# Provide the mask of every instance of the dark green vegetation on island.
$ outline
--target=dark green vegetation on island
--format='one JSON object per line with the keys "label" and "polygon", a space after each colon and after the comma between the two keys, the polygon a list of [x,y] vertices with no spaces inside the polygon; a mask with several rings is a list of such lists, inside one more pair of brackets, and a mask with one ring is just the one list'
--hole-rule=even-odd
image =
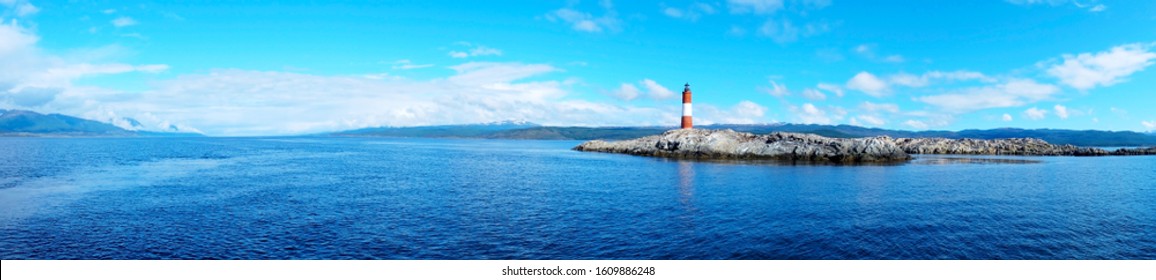
{"label": "dark green vegetation on island", "polygon": [[[141,131],[127,130],[111,124],[59,114],[41,114],[36,112],[20,110],[0,110],[0,136],[68,136],[91,137],[177,137],[204,136],[196,133]],[[135,120],[127,119],[132,123],[139,124]]]}
{"label": "dark green vegetation on island", "polygon": [[[943,131],[912,131],[892,130],[845,125],[780,124],[732,125],[728,124],[695,126],[704,129],[731,129],[736,131],[763,134],[774,132],[786,132],[805,133],[834,138],[855,138],[885,136],[896,138],[923,138],[978,139],[1037,138],[1052,144],[1082,146],[1156,146],[1156,135],[1127,131],[1115,131],[1005,128],[981,130]],[[527,123],[504,122],[489,124],[433,126],[413,127],[383,127],[337,132],[325,135],[338,136],[412,137],[515,139],[566,140],[619,140],[632,139],[661,134],[672,127],[565,127],[543,126]]]}

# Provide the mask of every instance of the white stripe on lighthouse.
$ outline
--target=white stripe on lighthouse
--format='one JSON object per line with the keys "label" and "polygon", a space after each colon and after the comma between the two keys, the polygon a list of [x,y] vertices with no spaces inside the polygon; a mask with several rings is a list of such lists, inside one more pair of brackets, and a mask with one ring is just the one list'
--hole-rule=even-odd
{"label": "white stripe on lighthouse", "polygon": [[691,103],[683,103],[683,112],[682,116],[692,116],[692,110]]}

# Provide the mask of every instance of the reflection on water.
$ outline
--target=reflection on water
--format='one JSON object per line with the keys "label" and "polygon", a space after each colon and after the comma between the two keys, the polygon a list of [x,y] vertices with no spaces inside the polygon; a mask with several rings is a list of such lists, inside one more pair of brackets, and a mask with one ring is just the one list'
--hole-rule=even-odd
{"label": "reflection on water", "polygon": [[828,162],[819,162],[803,160],[775,159],[673,159],[659,158],[660,161],[673,162],[677,162],[690,161],[719,164],[736,165],[757,165],[780,166],[900,166],[908,163],[908,161],[882,162],[862,162],[850,163]]}
{"label": "reflection on water", "polygon": [[680,202],[689,212],[693,212],[694,208],[693,201],[695,190],[694,182],[695,180],[695,173],[693,167],[693,163],[688,161],[679,161],[678,164],[679,188],[679,198]]}
{"label": "reflection on water", "polygon": [[944,157],[940,158],[919,158],[912,162],[913,164],[934,165],[965,164],[1033,164],[1040,163],[1043,161],[1037,160],[1002,158],[967,157]]}

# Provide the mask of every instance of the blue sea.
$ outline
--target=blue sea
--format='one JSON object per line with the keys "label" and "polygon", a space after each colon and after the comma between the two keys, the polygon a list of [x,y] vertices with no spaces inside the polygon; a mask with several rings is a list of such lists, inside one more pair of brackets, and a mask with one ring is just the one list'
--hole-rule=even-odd
{"label": "blue sea", "polygon": [[858,166],[793,164],[781,162],[701,162],[570,151],[580,141],[358,138],[0,138],[0,259],[1156,259],[1156,157],[1047,157],[919,156],[907,164]]}

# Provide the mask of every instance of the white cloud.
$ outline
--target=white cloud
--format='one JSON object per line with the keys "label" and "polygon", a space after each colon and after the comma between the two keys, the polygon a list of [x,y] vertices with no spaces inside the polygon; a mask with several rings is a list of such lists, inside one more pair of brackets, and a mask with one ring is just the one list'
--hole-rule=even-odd
{"label": "white cloud", "polygon": [[1041,84],[1029,79],[1013,79],[1001,84],[990,86],[966,88],[955,93],[919,97],[914,100],[930,104],[951,112],[961,113],[990,108],[1012,107],[1043,100],[1059,92],[1059,88],[1049,84]]}
{"label": "white cloud", "polygon": [[166,71],[169,66],[162,64],[152,64],[136,65],[120,63],[92,63],[87,61],[101,61],[118,55],[115,47],[107,47],[90,50],[76,50],[68,56],[62,57],[51,55],[36,47],[37,37],[14,22],[0,22],[0,108],[27,109],[50,113],[66,113],[79,116],[86,116],[106,105],[106,101],[121,101],[141,96],[137,94],[132,94],[90,86],[73,85],[74,80],[87,77],[132,73],[154,73]]}
{"label": "white cloud", "polygon": [[1006,0],[1006,2],[1018,5],[1027,6],[1039,4],[1043,5],[1058,6],[1062,5],[1068,2],[1072,2],[1072,5],[1082,9],[1086,9],[1091,12],[1100,12],[1108,9],[1105,5],[1096,3],[1100,0],[1088,0],[1088,2],[1082,3],[1080,1],[1070,0],[1072,1],[1066,0]]}
{"label": "white cloud", "polygon": [[645,79],[640,82],[643,87],[647,89],[647,93],[651,98],[656,99],[667,99],[675,96],[674,92],[666,88],[654,81],[650,79]]}
{"label": "white cloud", "polygon": [[34,14],[39,12],[39,8],[36,7],[25,0],[0,0],[0,4],[9,7],[16,16],[22,17]]}
{"label": "white cloud", "polygon": [[918,76],[906,73],[899,73],[890,76],[888,81],[892,84],[910,87],[922,87],[927,85],[929,81]]}
{"label": "white cloud", "polygon": [[485,62],[472,62],[448,67],[459,73],[447,79],[451,82],[467,85],[489,85],[506,83],[560,70],[550,65],[539,64],[505,63]]}
{"label": "white cloud", "polygon": [[528,120],[548,125],[675,125],[680,117],[677,110],[612,105],[572,99],[564,81],[538,79],[543,75],[555,70],[554,66],[538,64],[506,63],[468,63],[449,67],[458,73],[448,77],[425,80],[413,80],[400,77],[388,77],[384,79],[368,79],[357,76],[327,76],[280,72],[227,69],[215,70],[208,74],[186,75],[160,82],[142,93],[122,96],[120,100],[102,100],[99,107],[78,108],[78,112],[111,111],[121,116],[153,115],[159,120],[186,125],[212,135],[268,135],[309,133],[379,126],[401,126],[474,123],[516,119]]}
{"label": "white cloud", "polygon": [[1128,111],[1124,109],[1114,107],[1110,107],[1109,111],[1114,114],[1121,118],[1128,119]]}
{"label": "white cloud", "polygon": [[381,80],[389,78],[393,78],[394,77],[390,75],[387,73],[372,73],[368,74],[364,74],[360,76],[363,78],[374,80]]}
{"label": "white cloud", "polygon": [[816,89],[807,88],[809,89],[803,89],[802,95],[806,98],[817,101],[825,100],[827,96],[820,91]]}
{"label": "white cloud", "polygon": [[929,126],[928,124],[922,121],[914,120],[909,120],[905,122],[904,121],[904,125],[917,129],[924,130],[930,127]]}
{"label": "white cloud", "polygon": [[33,108],[42,106],[52,101],[60,94],[62,90],[57,88],[28,88],[10,89],[0,94],[0,104],[5,103],[26,108]]}
{"label": "white cloud", "polygon": [[993,82],[996,80],[981,73],[963,70],[959,70],[950,72],[936,71],[930,71],[917,76],[912,74],[904,73],[895,74],[888,77],[888,81],[892,84],[910,87],[924,87],[938,81],[964,81],[977,80],[983,82]]}
{"label": "white cloud", "polygon": [[[476,46],[466,51],[452,51],[448,52],[448,56],[455,58],[463,58],[483,56],[500,56],[504,53],[501,50],[480,45],[476,45]],[[473,46],[473,44],[465,42],[460,42],[456,44],[467,46]]]}
{"label": "white cloud", "polygon": [[1156,120],[1152,121],[1141,121],[1141,125],[1143,125],[1148,131],[1152,131],[1156,130]]}
{"label": "white cloud", "polygon": [[860,121],[868,126],[875,127],[880,127],[886,124],[886,121],[881,118],[877,116],[869,115],[860,115],[855,118],[851,119],[854,121]]}
{"label": "white cloud", "polygon": [[391,68],[397,70],[403,70],[416,69],[432,67],[435,65],[433,64],[415,64],[411,61],[407,59],[403,59],[394,62]]}
{"label": "white cloud", "polygon": [[470,56],[482,56],[493,55],[498,56],[502,55],[502,51],[498,49],[491,48],[483,46],[478,46],[470,50]]}
{"label": "white cloud", "polygon": [[896,54],[881,56],[876,54],[875,47],[874,45],[864,44],[860,44],[853,49],[854,52],[867,59],[873,61],[877,62],[896,63],[901,63],[907,60],[901,55]]}
{"label": "white cloud", "polygon": [[1008,122],[1013,121],[1013,117],[1009,114],[1006,113],[1002,115],[1002,119],[1004,122]]}
{"label": "white cloud", "polygon": [[64,89],[72,87],[72,81],[78,78],[134,72],[154,73],[166,71],[169,67],[163,64],[141,65],[134,65],[119,63],[107,63],[99,64],[73,61],[78,59],[83,60],[93,57],[109,56],[103,50],[91,51],[80,51],[76,57],[63,58],[45,54],[35,46],[39,38],[22,27],[13,23],[0,23],[0,94],[6,91],[19,92],[27,88],[41,88]]}
{"label": "white cloud", "polygon": [[103,12],[101,13],[106,14],[112,14],[117,12],[117,10],[115,9],[106,9],[101,11]]}
{"label": "white cloud", "polygon": [[737,14],[753,13],[754,14],[772,14],[784,8],[784,0],[727,0],[731,12]]}
{"label": "white cloud", "polygon": [[935,79],[951,81],[959,81],[978,80],[984,82],[991,82],[996,80],[978,72],[962,70],[948,72],[936,71],[927,72],[923,74],[923,79]]}
{"label": "white cloud", "polygon": [[776,97],[783,97],[789,95],[790,93],[788,89],[785,85],[782,85],[773,80],[770,80],[771,88],[761,87],[760,86],[760,90],[769,94]]}
{"label": "white cloud", "polygon": [[768,109],[751,101],[743,100],[733,108],[737,115],[747,117],[763,117],[766,111]]}
{"label": "white cloud", "polygon": [[746,124],[765,123],[764,116],[767,108],[747,100],[744,100],[729,108],[722,108],[708,104],[695,104],[694,116],[696,125],[725,124]]}
{"label": "white cloud", "polygon": [[795,106],[790,106],[789,110],[795,115],[794,118],[797,122],[805,124],[831,124],[842,119],[848,113],[844,109],[837,107],[829,107],[827,111],[819,108],[810,103],[804,103],[801,107]]}
{"label": "white cloud", "polygon": [[564,8],[556,10],[546,15],[546,18],[551,21],[559,21],[570,24],[571,28],[577,31],[595,33],[606,31],[618,31],[620,28],[620,21],[617,17],[616,13],[613,9],[612,4],[604,1],[602,6],[607,10],[603,16],[596,17],[590,13],[583,12],[569,8]]}
{"label": "white cloud", "polygon": [[[916,75],[902,72],[891,75],[884,79],[865,71],[861,71],[851,78],[846,84],[846,88],[860,91],[875,97],[883,97],[890,93],[890,89],[891,85],[910,87],[916,88],[928,86],[938,82],[977,81],[988,83],[995,82],[995,79],[981,73],[963,70],[946,72],[942,71],[932,71],[926,72],[920,75]],[[841,89],[833,85],[826,85],[837,93],[841,96],[842,92]],[[866,51],[869,47],[866,45],[860,45],[855,51]]]}
{"label": "white cloud", "polygon": [[644,79],[638,82],[638,85],[645,89],[644,93],[639,87],[629,83],[623,83],[618,89],[613,92],[613,95],[624,101],[628,101],[636,99],[644,94],[649,97],[656,100],[667,99],[675,96],[675,93],[651,79]]}
{"label": "white cloud", "polygon": [[711,4],[703,3],[695,3],[686,8],[664,7],[662,10],[663,14],[671,18],[682,19],[692,21],[696,21],[704,15],[708,15],[716,13],[716,9]]}
{"label": "white cloud", "polygon": [[1067,119],[1069,116],[1069,109],[1064,106],[1056,104],[1053,108],[1057,116],[1062,119]]}
{"label": "white cloud", "polygon": [[862,71],[857,74],[848,81],[846,85],[846,88],[860,91],[875,97],[882,97],[889,91],[887,83],[870,73],[865,71]]}
{"label": "white cloud", "polygon": [[1053,65],[1048,68],[1047,73],[1059,79],[1064,84],[1080,90],[1087,90],[1099,86],[1110,86],[1125,81],[1127,76],[1142,70],[1153,64],[1152,60],[1156,58],[1156,53],[1148,51],[1150,46],[1137,43],[1113,47],[1109,50],[1097,53],[1083,53],[1076,55],[1063,54],[1063,63]]}
{"label": "white cloud", "polygon": [[825,111],[819,109],[810,103],[807,103],[802,106],[801,112],[797,112],[799,120],[803,123],[812,124],[830,124],[832,121],[830,117],[828,117]]}
{"label": "white cloud", "polygon": [[641,91],[635,86],[631,84],[627,83],[622,83],[618,89],[614,91],[614,95],[620,99],[626,101],[630,101],[635,99],[641,95]]}
{"label": "white cloud", "polygon": [[751,101],[743,100],[731,108],[730,114],[721,114],[717,116],[713,116],[713,118],[718,120],[719,123],[738,124],[745,124],[760,123],[767,109]]}
{"label": "white cloud", "polygon": [[1045,118],[1048,111],[1046,110],[1039,109],[1035,107],[1033,107],[1024,111],[1024,115],[1029,119],[1036,120],[1040,120]]}
{"label": "white cloud", "polygon": [[138,22],[131,18],[129,17],[123,16],[115,19],[111,21],[112,24],[117,27],[125,27],[129,26],[136,25]]}
{"label": "white cloud", "polygon": [[843,88],[837,85],[824,83],[819,83],[818,85],[817,83],[817,88],[821,90],[833,93],[837,96],[839,97],[843,97],[844,93]]}
{"label": "white cloud", "polygon": [[15,24],[16,23],[9,24],[0,22],[0,57],[5,57],[31,51],[34,45],[40,39],[38,37],[22,27]]}
{"label": "white cloud", "polygon": [[1062,4],[1068,0],[1006,0],[1006,2],[1019,5],[1028,5],[1041,4],[1058,5]]}
{"label": "white cloud", "polygon": [[864,101],[860,106],[861,109],[866,111],[873,112],[881,112],[898,113],[899,109],[898,105],[894,104],[884,103],[880,104]]}
{"label": "white cloud", "polygon": [[795,41],[798,39],[800,32],[799,28],[794,25],[790,20],[786,19],[777,20],[772,18],[765,21],[763,25],[758,29],[760,35],[770,38],[776,42],[781,43],[786,43]]}

